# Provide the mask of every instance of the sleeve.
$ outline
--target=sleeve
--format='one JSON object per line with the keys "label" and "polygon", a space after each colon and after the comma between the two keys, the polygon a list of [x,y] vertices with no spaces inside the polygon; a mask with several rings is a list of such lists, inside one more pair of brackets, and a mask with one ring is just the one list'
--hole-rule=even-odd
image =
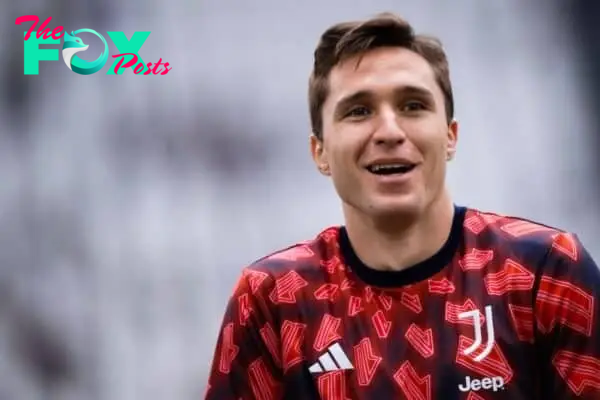
{"label": "sleeve", "polygon": [[555,236],[542,271],[538,276],[537,289],[535,293],[536,343],[543,365],[547,368],[542,383],[549,397],[563,400],[572,399],[600,399],[600,270],[576,235],[568,233],[561,233]]}
{"label": "sleeve", "polygon": [[212,362],[205,398],[207,400],[282,400],[282,372],[279,351],[279,336],[273,310],[261,293],[259,286],[268,277],[266,273],[245,269],[240,278],[226,307]]}

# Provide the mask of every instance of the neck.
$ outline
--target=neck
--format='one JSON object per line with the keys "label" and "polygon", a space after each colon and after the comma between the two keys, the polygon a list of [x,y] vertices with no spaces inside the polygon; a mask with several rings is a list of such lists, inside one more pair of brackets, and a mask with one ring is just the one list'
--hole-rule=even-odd
{"label": "neck", "polygon": [[437,199],[418,215],[405,215],[394,218],[386,217],[383,221],[373,219],[344,204],[345,221],[348,237],[357,256],[361,259],[363,263],[376,270],[388,270],[399,271],[423,261],[431,257],[440,250],[450,235],[454,214],[454,207],[449,195],[445,189],[441,196]]}

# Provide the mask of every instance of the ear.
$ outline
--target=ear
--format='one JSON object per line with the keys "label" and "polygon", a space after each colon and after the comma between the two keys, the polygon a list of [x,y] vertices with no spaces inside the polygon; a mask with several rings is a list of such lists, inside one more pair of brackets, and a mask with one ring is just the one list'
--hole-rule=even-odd
{"label": "ear", "polygon": [[456,152],[458,139],[458,123],[454,118],[448,126],[446,151],[448,162],[454,158]]}
{"label": "ear", "polygon": [[322,174],[326,176],[330,176],[330,170],[327,151],[326,151],[324,146],[324,142],[321,138],[320,140],[314,133],[310,135],[310,146],[311,154],[316,165],[318,169]]}

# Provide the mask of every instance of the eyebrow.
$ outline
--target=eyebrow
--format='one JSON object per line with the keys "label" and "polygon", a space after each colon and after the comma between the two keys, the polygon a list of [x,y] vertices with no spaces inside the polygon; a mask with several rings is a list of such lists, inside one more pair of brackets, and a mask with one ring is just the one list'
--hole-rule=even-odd
{"label": "eyebrow", "polygon": [[[374,96],[373,92],[368,90],[361,90],[348,95],[344,97],[336,104],[335,113],[338,114],[342,112],[351,105],[363,101],[367,101],[373,98]],[[408,85],[397,87],[394,91],[395,96],[415,95],[424,98],[433,103],[434,99],[433,94],[427,89],[420,86]]]}

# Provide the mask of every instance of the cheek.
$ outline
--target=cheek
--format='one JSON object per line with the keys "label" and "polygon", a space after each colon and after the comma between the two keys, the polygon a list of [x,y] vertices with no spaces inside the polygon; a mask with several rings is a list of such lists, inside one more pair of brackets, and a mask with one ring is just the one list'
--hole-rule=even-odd
{"label": "cheek", "polygon": [[330,153],[330,165],[331,177],[335,186],[337,187],[338,192],[349,193],[348,191],[359,186],[358,181],[361,179],[359,170],[355,161],[355,157],[351,149],[340,146]]}
{"label": "cheek", "polygon": [[346,176],[350,175],[351,171],[352,155],[346,150],[342,148],[337,148],[330,152],[329,161],[330,159],[330,167],[334,178],[342,179]]}
{"label": "cheek", "polygon": [[328,158],[332,168],[341,168],[346,169],[352,164],[353,164],[356,157],[357,150],[355,144],[348,140],[339,140],[339,138],[333,138],[328,144]]}
{"label": "cheek", "polygon": [[441,140],[438,138],[432,138],[432,140],[418,144],[417,146],[423,157],[425,162],[425,173],[430,174],[436,174],[444,170],[446,163],[446,158],[447,154],[446,147],[446,142]]}

